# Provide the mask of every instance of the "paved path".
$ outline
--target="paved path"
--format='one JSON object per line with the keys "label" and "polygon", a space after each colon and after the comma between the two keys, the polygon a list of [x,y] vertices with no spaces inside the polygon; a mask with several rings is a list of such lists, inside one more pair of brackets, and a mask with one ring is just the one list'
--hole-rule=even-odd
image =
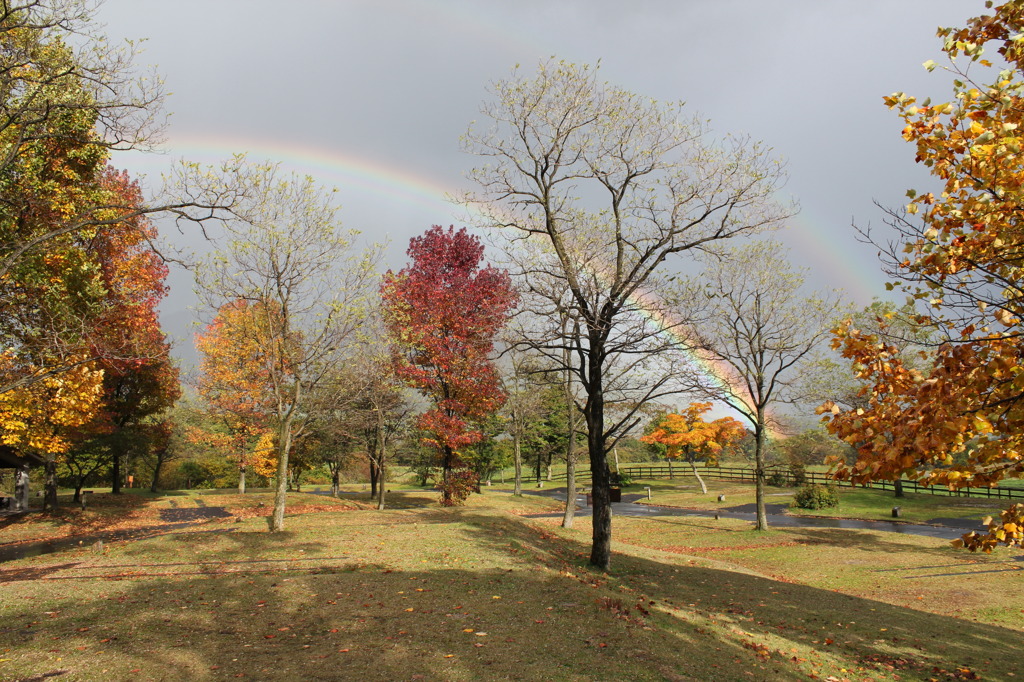
{"label": "paved path", "polygon": [[[967,530],[986,530],[979,522],[973,524],[963,519],[931,519],[932,525],[905,523],[900,521],[843,519],[789,515],[782,513],[788,505],[776,504],[766,504],[768,522],[771,527],[834,528],[881,531],[932,537],[951,540],[959,537]],[[689,516],[731,518],[754,522],[756,517],[751,505],[724,507],[716,511],[687,509],[646,504],[636,504],[638,500],[647,498],[642,494],[624,494],[622,502],[611,504],[613,515],[636,517],[675,516]],[[532,494],[547,496],[564,501],[566,493],[564,488],[538,491],[523,491]],[[578,495],[576,516],[589,516],[593,511],[587,506],[585,495]],[[537,518],[560,518],[562,513],[531,514]]]}

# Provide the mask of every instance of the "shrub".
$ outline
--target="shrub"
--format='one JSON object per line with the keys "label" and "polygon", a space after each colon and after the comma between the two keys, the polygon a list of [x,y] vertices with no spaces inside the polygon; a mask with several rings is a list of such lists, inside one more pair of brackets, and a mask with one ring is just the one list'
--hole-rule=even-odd
{"label": "shrub", "polygon": [[617,485],[620,487],[627,487],[633,483],[632,477],[627,474],[621,473],[615,473],[612,477],[611,485]]}
{"label": "shrub", "polygon": [[817,509],[830,508],[839,506],[839,500],[836,486],[832,485],[826,485],[812,484],[801,487],[794,495],[794,503],[800,508],[816,510]]}
{"label": "shrub", "polygon": [[766,483],[769,485],[775,487],[785,487],[788,483],[786,475],[782,472],[776,471],[766,478]]}

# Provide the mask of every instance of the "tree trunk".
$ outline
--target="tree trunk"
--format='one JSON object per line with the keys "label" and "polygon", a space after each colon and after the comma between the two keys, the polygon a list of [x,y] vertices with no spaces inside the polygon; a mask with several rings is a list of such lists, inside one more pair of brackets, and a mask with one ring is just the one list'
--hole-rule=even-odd
{"label": "tree trunk", "polygon": [[386,491],[385,480],[385,471],[383,459],[383,449],[379,454],[380,458],[377,463],[378,475],[377,508],[376,509],[381,510],[385,509],[385,495]]}
{"label": "tree trunk", "polygon": [[523,466],[520,443],[520,437],[518,427],[514,426],[513,442],[514,458],[514,487],[513,494],[516,496],[522,496],[522,470]]}
{"label": "tree trunk", "polygon": [[[578,416],[573,398],[571,375],[568,370],[570,359],[570,354],[568,348],[563,348],[562,358],[565,369],[562,385],[567,412],[568,439],[566,446],[566,503],[562,523],[562,528],[573,528],[574,520],[576,504],[576,437],[578,421]],[[565,336],[567,318],[563,315],[561,322],[563,336]]]}
{"label": "tree trunk", "polygon": [[370,483],[371,488],[370,495],[370,499],[373,500],[377,495],[377,489],[378,475],[373,453],[369,454],[369,459],[370,467],[369,465]]}
{"label": "tree trunk", "polygon": [[159,449],[156,454],[156,463],[155,463],[153,476],[150,488],[150,493],[156,493],[158,489],[159,480],[163,464],[167,454],[167,449]]}
{"label": "tree trunk", "polygon": [[670,480],[674,480],[673,465],[673,461],[672,457],[667,459],[669,471],[669,476]]}
{"label": "tree trunk", "polygon": [[332,496],[338,499],[340,490],[340,466],[331,467],[332,484]]}
{"label": "tree trunk", "polygon": [[[562,523],[562,528],[572,528],[574,524],[574,519],[576,504],[576,476],[575,425],[570,415],[569,436],[566,448],[566,492],[567,498]],[[575,410],[570,402],[569,410]]]}
{"label": "tree trunk", "polygon": [[454,452],[449,446],[445,446],[443,451],[442,468],[442,506],[452,506],[451,481],[452,470],[454,458]]}
{"label": "tree trunk", "polygon": [[84,478],[79,476],[76,480],[75,489],[73,497],[73,503],[80,504],[81,500],[81,492],[84,485]]}
{"label": "tree trunk", "polygon": [[692,470],[694,476],[698,482],[701,488],[702,494],[706,495],[708,491],[705,483],[698,473],[695,460],[690,462]]}
{"label": "tree trunk", "polygon": [[57,498],[56,455],[49,453],[46,458],[45,467],[44,500],[43,506],[44,510],[52,510],[56,509],[58,505]]}
{"label": "tree trunk", "polygon": [[291,440],[291,417],[286,417],[282,422],[278,438],[278,463],[276,475],[276,488],[273,514],[271,519],[270,528],[271,532],[279,532],[284,530],[284,518],[289,477],[289,459]]}
{"label": "tree trunk", "polygon": [[610,567],[610,552],[612,512],[610,498],[610,474],[605,447],[604,428],[603,368],[601,365],[602,345],[591,336],[588,363],[589,376],[590,380],[586,405],[584,409],[588,432],[588,449],[592,478],[592,550],[589,563],[600,570],[607,571]]}
{"label": "tree trunk", "polygon": [[29,506],[29,468],[28,464],[24,464],[15,471],[15,511],[27,511]]}
{"label": "tree trunk", "polygon": [[246,493],[246,472],[247,468],[243,463],[239,468],[238,494],[243,495]]}
{"label": "tree trunk", "polygon": [[121,459],[121,454],[115,444],[114,450],[113,463],[111,476],[112,494],[121,494],[121,473],[120,469]]}
{"label": "tree trunk", "polygon": [[377,501],[377,509],[382,511],[385,507],[386,480],[386,443],[387,435],[385,431],[385,425],[383,421],[383,412],[378,410],[377,439],[376,445],[377,457],[376,463],[377,467],[379,487]]}
{"label": "tree trunk", "polygon": [[756,506],[757,514],[755,530],[762,531],[769,529],[765,507],[765,497],[764,493],[765,479],[764,454],[764,416],[762,411],[758,410],[758,422],[755,428],[755,476]]}
{"label": "tree trunk", "polygon": [[905,496],[904,491],[902,480],[901,478],[897,478],[894,483],[894,496],[898,498],[902,498]]}

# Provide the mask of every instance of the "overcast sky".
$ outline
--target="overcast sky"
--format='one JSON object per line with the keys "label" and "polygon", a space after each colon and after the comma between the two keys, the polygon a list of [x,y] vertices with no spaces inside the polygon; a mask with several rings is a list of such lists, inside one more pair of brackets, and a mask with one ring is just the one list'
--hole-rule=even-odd
{"label": "overcast sky", "polygon": [[[338,188],[344,225],[393,242],[387,266],[401,267],[409,238],[432,225],[457,223],[458,209],[445,203],[443,194],[468,187],[463,177],[475,160],[459,151],[459,137],[477,116],[489,81],[507,76],[517,63],[531,71],[538,61],[552,56],[577,62],[600,62],[604,80],[661,100],[681,100],[711,120],[716,133],[747,133],[775,148],[788,161],[789,179],[783,198],[796,197],[803,209],[783,235],[796,264],[811,268],[817,284],[844,289],[860,305],[885,292],[874,250],[857,243],[850,223],[882,225],[874,200],[893,206],[903,203],[906,188],[924,186],[928,176],[913,162],[914,150],[900,137],[901,121],[882,104],[882,96],[900,90],[923,97],[948,98],[950,90],[940,72],[928,75],[921,63],[941,56],[936,26],[958,25],[985,10],[978,0],[573,0],[106,0],[98,15],[111,39],[146,38],[142,63],[156,65],[170,90],[166,156],[117,155],[114,163],[155,181],[175,156],[214,164],[234,151],[276,161]],[[184,339],[177,355],[190,357],[191,284],[186,273],[174,273],[162,316],[170,333]]]}

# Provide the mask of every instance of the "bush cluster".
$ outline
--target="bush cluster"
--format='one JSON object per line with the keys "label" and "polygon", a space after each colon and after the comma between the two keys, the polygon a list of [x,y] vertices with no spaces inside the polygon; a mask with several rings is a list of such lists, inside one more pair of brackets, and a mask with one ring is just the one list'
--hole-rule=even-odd
{"label": "bush cluster", "polygon": [[786,475],[780,471],[776,471],[766,478],[766,484],[775,487],[785,487],[788,481]]}
{"label": "bush cluster", "polygon": [[794,503],[801,508],[814,510],[819,509],[837,507],[839,506],[838,492],[836,486],[832,485],[826,485],[812,484],[801,487],[794,495]]}

